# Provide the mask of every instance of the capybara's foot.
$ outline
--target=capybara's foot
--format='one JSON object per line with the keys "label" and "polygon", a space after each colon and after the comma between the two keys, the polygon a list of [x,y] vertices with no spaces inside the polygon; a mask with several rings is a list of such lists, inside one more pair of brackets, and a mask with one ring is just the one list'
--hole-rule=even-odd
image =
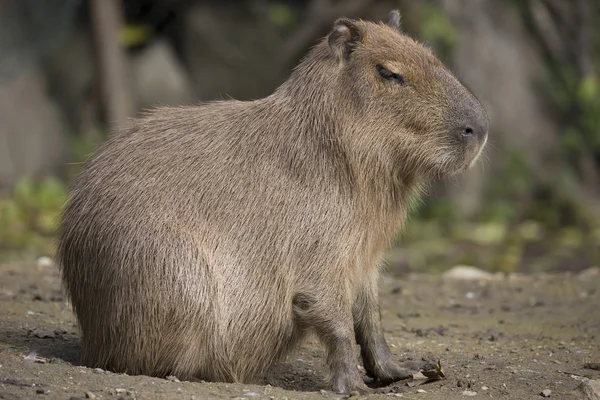
{"label": "capybara's foot", "polygon": [[335,375],[332,382],[333,390],[334,392],[342,394],[349,394],[353,392],[357,392],[360,394],[367,394],[374,393],[374,390],[368,387],[364,382],[357,370],[357,374],[350,374],[348,373]]}
{"label": "capybara's foot", "polygon": [[416,373],[420,371],[429,371],[437,369],[437,362],[433,360],[423,358],[420,360],[411,360],[403,362],[398,362],[389,360],[384,364],[376,368],[374,372],[375,377],[382,383],[388,383],[411,378]]}

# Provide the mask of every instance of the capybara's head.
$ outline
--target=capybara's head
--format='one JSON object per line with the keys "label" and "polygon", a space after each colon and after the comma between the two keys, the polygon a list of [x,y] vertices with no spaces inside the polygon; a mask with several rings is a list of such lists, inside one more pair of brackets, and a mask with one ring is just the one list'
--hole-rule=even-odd
{"label": "capybara's head", "polygon": [[345,95],[353,98],[362,111],[356,123],[364,127],[363,131],[395,151],[402,168],[426,175],[447,176],[469,168],[479,156],[487,139],[488,125],[487,115],[481,103],[436,57],[432,51],[401,32],[399,12],[391,11],[389,23],[375,23],[344,18],[337,20],[327,38],[331,58],[335,61],[337,66],[331,73],[344,89]]}

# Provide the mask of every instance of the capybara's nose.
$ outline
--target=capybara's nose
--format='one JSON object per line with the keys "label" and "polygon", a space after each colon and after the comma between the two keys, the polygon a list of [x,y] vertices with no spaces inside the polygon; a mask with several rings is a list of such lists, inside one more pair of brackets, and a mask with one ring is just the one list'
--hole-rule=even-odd
{"label": "capybara's nose", "polygon": [[461,135],[462,137],[476,139],[477,141],[482,143],[486,141],[489,127],[489,123],[486,111],[478,100],[474,99],[467,107],[464,107],[461,113],[462,118],[459,118],[463,121],[458,126],[457,133]]}
{"label": "capybara's nose", "polygon": [[464,128],[461,133],[464,136],[472,136],[474,132],[472,128],[470,127],[466,127],[468,128]]}
{"label": "capybara's nose", "polygon": [[467,124],[460,128],[460,134],[465,137],[472,137],[478,139],[479,141],[483,141],[486,139],[488,132],[488,123],[487,118],[483,117],[475,120],[468,124]]}

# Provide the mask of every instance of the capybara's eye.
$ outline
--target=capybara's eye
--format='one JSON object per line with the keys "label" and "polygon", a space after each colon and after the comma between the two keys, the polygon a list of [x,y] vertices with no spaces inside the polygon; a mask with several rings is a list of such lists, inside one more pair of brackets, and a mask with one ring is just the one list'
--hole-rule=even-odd
{"label": "capybara's eye", "polygon": [[399,84],[404,84],[404,79],[402,75],[391,72],[380,64],[376,64],[376,68],[380,75],[385,79],[393,81]]}

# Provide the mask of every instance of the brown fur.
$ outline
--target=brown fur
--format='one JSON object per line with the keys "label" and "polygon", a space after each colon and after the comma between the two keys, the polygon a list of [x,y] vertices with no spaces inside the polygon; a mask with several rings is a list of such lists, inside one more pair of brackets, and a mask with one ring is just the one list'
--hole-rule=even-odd
{"label": "brown fur", "polygon": [[[288,80],[270,96],[256,101],[216,101],[196,107],[162,108],[151,111],[116,134],[95,154],[74,184],[62,219],[58,252],[62,275],[83,333],[85,365],[130,373],[233,382],[251,382],[289,351],[309,330],[317,333],[327,349],[333,387],[337,392],[368,391],[358,371],[354,343],[358,341],[367,373],[388,382],[409,376],[411,371],[393,360],[383,336],[378,308],[377,283],[380,256],[401,226],[411,198],[432,175],[446,176],[468,168],[481,151],[487,134],[487,117],[479,102],[429,51],[389,25],[339,19],[330,34],[310,51]],[[405,77],[403,86],[381,77],[376,68],[377,63]],[[472,126],[474,134],[468,138],[459,133]],[[399,16],[392,15],[390,25],[399,25]]]}

